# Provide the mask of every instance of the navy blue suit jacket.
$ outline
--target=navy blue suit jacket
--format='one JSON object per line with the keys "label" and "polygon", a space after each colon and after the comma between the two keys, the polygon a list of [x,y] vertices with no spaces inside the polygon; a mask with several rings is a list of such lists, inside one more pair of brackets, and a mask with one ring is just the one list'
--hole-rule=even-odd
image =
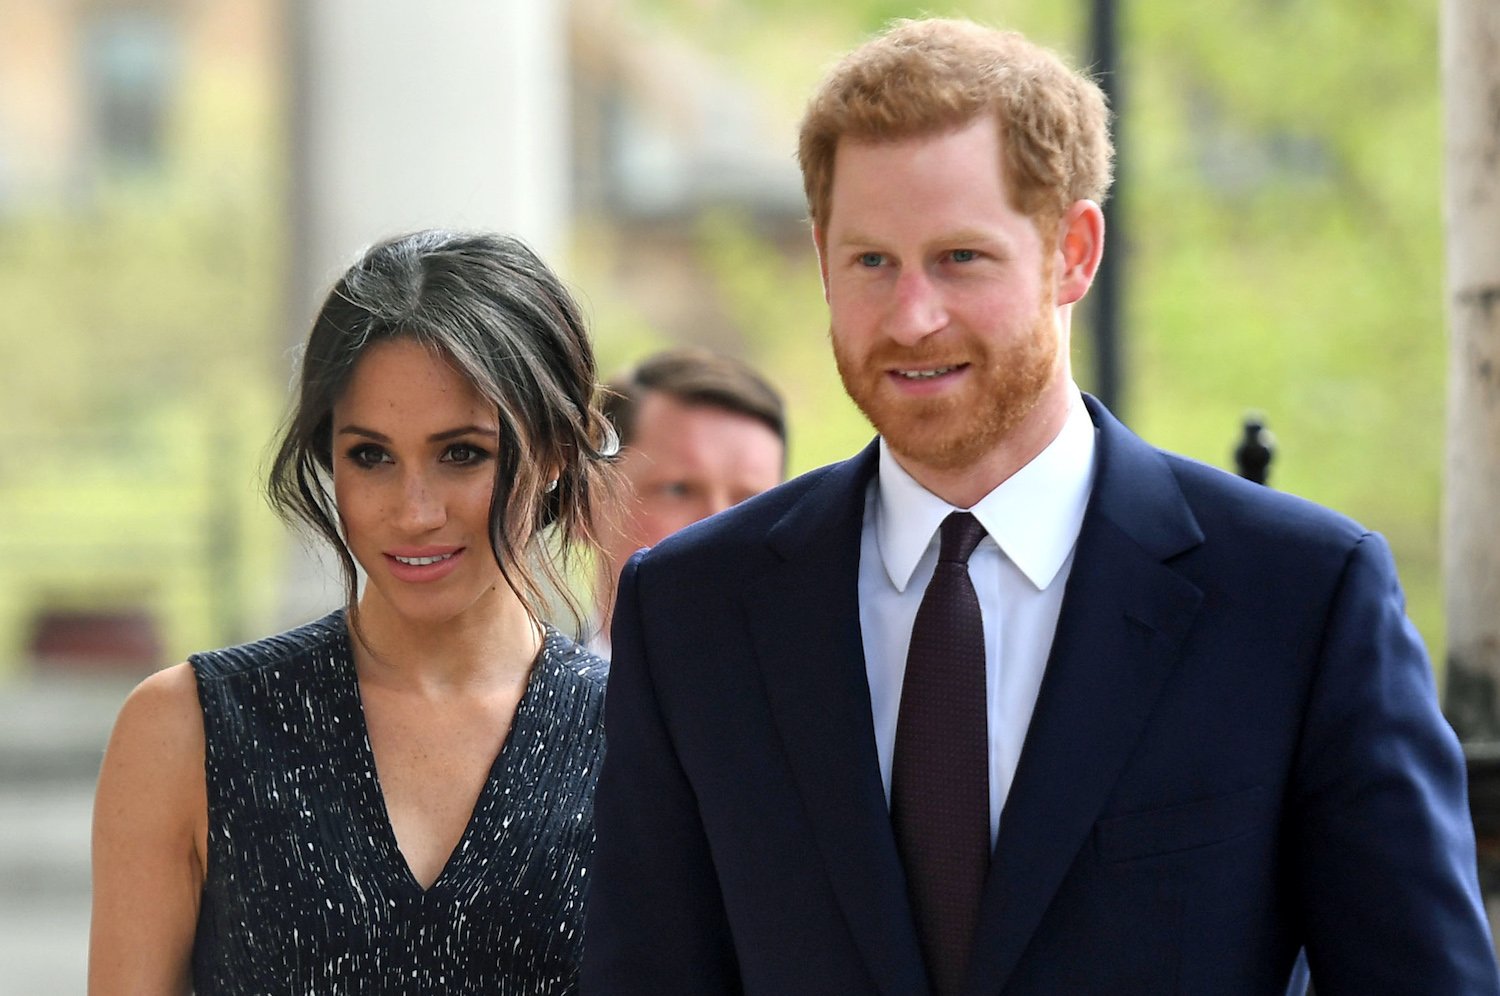
{"label": "navy blue suit jacket", "polygon": [[[1145,445],[1088,398],[1098,433],[1096,477],[1044,678],[1001,822],[965,989],[974,994],[1284,993],[1299,949],[1306,949],[1317,994],[1500,994],[1492,945],[1478,895],[1461,751],[1436,704],[1429,663],[1407,618],[1387,544],[1342,516]],[[632,559],[620,579],[606,711],[608,749],[596,800],[597,844],[585,946],[585,993],[922,994],[928,989],[878,770],[858,617],[857,574],[865,491],[878,458],[873,445],[854,459],[813,472],[685,531]]]}

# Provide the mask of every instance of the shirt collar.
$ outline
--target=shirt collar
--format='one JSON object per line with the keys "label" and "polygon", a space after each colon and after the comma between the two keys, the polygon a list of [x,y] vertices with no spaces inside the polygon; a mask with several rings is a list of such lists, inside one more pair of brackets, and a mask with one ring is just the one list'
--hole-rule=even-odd
{"label": "shirt collar", "polygon": [[[1079,534],[1092,483],[1095,430],[1079,395],[1073,391],[1065,424],[1053,441],[1032,460],[969,509],[981,523],[992,540],[1039,591],[1047,587],[1067,560]],[[876,508],[876,534],[882,562],[895,589],[903,592],[946,515],[960,510],[925,489],[900,466],[881,437]]]}

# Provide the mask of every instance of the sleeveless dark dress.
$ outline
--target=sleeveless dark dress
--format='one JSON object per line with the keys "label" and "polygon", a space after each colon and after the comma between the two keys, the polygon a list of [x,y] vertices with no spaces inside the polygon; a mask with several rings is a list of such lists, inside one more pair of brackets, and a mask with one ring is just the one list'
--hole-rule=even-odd
{"label": "sleeveless dark dress", "polygon": [[607,664],[549,629],[507,737],[457,847],[431,888],[422,891],[397,847],[376,775],[342,610],[300,628],[250,645],[192,656],[204,716],[208,813],[208,859],[193,954],[193,979],[197,994],[556,994],[576,992],[586,880],[594,842],[592,799],[603,748],[601,709]]}

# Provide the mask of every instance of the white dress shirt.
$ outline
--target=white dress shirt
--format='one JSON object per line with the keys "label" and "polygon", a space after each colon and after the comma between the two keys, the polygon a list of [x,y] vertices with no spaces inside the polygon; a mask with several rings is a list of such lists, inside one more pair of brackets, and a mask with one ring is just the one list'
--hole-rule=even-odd
{"label": "white dress shirt", "polygon": [[[1094,427],[1075,390],[1066,422],[1056,438],[1035,458],[969,509],[988,532],[969,559],[969,570],[981,607],[985,640],[991,844],[997,837],[1001,812],[1016,769],[1052,642],[1093,477]],[[938,526],[956,508],[923,488],[898,464],[882,438],[878,473],[867,490],[858,579],[860,618],[881,774],[889,804],[892,756],[906,662],[915,614],[938,561]]]}

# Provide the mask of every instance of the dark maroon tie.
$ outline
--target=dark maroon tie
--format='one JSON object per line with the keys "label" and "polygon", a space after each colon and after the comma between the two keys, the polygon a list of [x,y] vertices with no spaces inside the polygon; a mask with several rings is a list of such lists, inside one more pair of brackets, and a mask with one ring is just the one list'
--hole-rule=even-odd
{"label": "dark maroon tie", "polygon": [[928,974],[937,996],[959,992],[967,964],[990,854],[987,720],[984,641],[980,605],[966,566],[968,559],[986,531],[970,513],[954,512],[941,525],[939,562],[920,604],[913,627],[898,716],[891,781],[891,813]]}

